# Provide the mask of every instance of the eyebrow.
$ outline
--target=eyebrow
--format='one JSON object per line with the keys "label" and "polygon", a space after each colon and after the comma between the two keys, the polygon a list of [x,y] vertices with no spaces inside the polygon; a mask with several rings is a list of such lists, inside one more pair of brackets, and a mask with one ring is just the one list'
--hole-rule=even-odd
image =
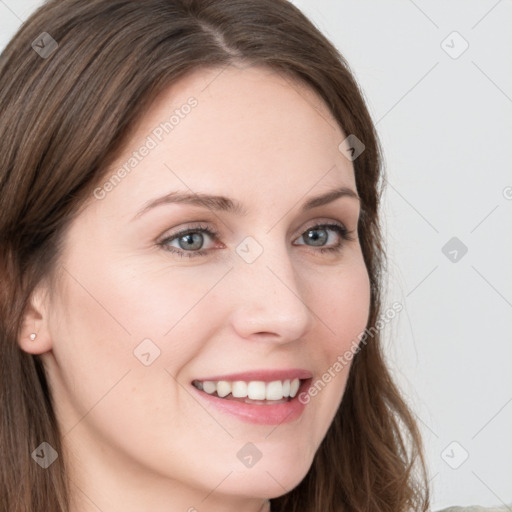
{"label": "eyebrow", "polygon": [[[223,196],[200,193],[186,193],[174,191],[165,195],[147,202],[139,212],[134,216],[133,220],[138,218],[148,211],[164,204],[186,204],[203,207],[216,211],[221,211],[231,213],[240,216],[246,216],[248,213],[247,209],[239,201]],[[310,198],[302,205],[301,212],[305,212],[314,208],[328,204],[342,197],[346,197],[354,199],[360,202],[360,198],[356,192],[350,188],[346,187],[340,187]]]}

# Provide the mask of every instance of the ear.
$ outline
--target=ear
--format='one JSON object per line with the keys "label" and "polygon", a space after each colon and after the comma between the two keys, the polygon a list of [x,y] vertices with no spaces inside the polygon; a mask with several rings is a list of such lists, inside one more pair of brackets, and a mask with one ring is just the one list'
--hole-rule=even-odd
{"label": "ear", "polygon": [[49,329],[48,302],[48,295],[47,290],[42,284],[34,290],[27,304],[22,325],[18,339],[18,343],[21,349],[26,352],[32,354],[41,354],[50,351],[52,347],[52,342]]}

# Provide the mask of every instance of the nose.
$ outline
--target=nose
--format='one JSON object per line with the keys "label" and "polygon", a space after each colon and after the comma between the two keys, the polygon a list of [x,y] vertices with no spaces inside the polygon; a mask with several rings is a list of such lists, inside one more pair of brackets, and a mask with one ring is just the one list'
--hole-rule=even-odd
{"label": "nose", "polygon": [[284,248],[280,250],[266,250],[255,262],[247,263],[241,259],[237,261],[230,277],[233,293],[231,297],[234,304],[231,316],[231,325],[239,336],[246,339],[265,340],[283,344],[301,339],[313,326],[316,317],[305,293],[307,287],[298,270],[294,268],[288,252]]}

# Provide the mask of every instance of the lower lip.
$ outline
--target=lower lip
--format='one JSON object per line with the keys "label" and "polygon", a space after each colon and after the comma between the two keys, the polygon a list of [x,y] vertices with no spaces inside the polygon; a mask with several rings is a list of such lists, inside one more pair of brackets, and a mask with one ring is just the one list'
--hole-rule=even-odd
{"label": "lower lip", "polygon": [[301,403],[298,398],[300,393],[307,392],[313,379],[308,379],[302,382],[296,395],[293,399],[287,402],[273,405],[258,405],[245,403],[216,397],[196,388],[193,384],[192,387],[199,396],[222,412],[232,415],[245,422],[266,425],[274,425],[292,422],[300,417],[305,408],[306,404]]}

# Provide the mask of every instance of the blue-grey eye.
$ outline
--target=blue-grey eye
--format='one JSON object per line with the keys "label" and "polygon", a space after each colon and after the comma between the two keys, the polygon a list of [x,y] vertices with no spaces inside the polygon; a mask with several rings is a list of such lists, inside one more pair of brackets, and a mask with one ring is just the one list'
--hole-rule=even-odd
{"label": "blue-grey eye", "polygon": [[185,249],[196,250],[201,248],[203,244],[204,239],[203,235],[197,232],[192,232],[194,233],[189,233],[178,238],[178,241],[180,248]]}
{"label": "blue-grey eye", "polygon": [[[328,236],[327,231],[329,230],[323,229],[311,229],[307,230],[307,234],[308,232],[307,239],[312,242],[313,242],[313,246],[314,245],[320,246],[325,244],[328,239]],[[316,234],[320,232],[320,235]]]}

